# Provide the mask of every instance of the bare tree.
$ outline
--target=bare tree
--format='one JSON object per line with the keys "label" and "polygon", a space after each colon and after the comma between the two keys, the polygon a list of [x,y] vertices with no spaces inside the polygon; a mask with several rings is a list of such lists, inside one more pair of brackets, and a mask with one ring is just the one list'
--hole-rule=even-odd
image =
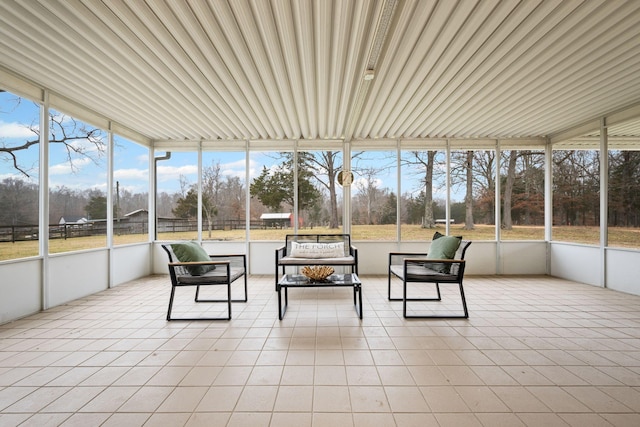
{"label": "bare tree", "polygon": [[512,150],[503,152],[504,162],[506,169],[503,173],[504,181],[502,207],[502,229],[511,230],[515,220],[519,223],[530,225],[543,215],[544,174],[543,167],[544,157],[542,153],[529,150]]}
{"label": "bare tree", "polygon": [[[91,127],[68,116],[51,112],[49,118],[49,144],[63,144],[66,150],[68,162],[73,172],[76,170],[74,162],[75,158],[86,158],[97,164],[106,151],[105,134],[101,129]],[[40,130],[38,125],[33,123],[26,127],[33,133],[34,137],[16,144],[12,144],[0,139],[0,152],[9,157],[15,170],[26,177],[31,177],[27,167],[22,166],[18,158],[18,153],[27,150],[40,142]],[[89,144],[82,143],[87,141]]]}
{"label": "bare tree", "polygon": [[3,209],[0,209],[0,225],[38,224],[38,185],[28,183],[24,180],[15,178],[6,178],[0,182],[0,205]]}
{"label": "bare tree", "polygon": [[503,228],[507,230],[512,230],[513,226],[512,217],[512,197],[516,173],[517,151],[515,150],[510,150],[509,155],[509,159],[507,169],[507,174],[505,184],[503,206],[503,213],[502,217],[503,223]]}
{"label": "bare tree", "polygon": [[496,150],[477,150],[473,152],[473,157],[471,167],[472,168],[473,184],[474,214],[476,219],[481,218],[481,222],[485,224],[493,224],[495,221],[495,207],[496,171],[495,167],[496,161]]}
{"label": "bare tree", "polygon": [[464,230],[473,230],[475,227],[473,215],[473,167],[474,151],[466,151],[466,160],[465,164],[466,174],[466,183],[465,206],[465,223]]}
{"label": "bare tree", "polygon": [[241,219],[245,217],[246,206],[245,203],[245,188],[240,178],[236,176],[231,176],[227,175],[222,183],[221,200],[218,209],[219,210],[218,217],[222,217],[222,219]]}
{"label": "bare tree", "polygon": [[213,219],[218,215],[218,207],[220,203],[220,196],[222,183],[221,178],[221,170],[220,163],[218,162],[208,167],[202,169],[202,210],[207,219],[208,227],[208,237],[211,239]]}
{"label": "bare tree", "polygon": [[359,174],[364,178],[356,182],[356,188],[358,192],[358,195],[364,205],[366,218],[366,224],[372,224],[376,223],[375,218],[375,212],[378,206],[377,204],[380,192],[376,184],[376,175],[383,169],[371,167],[367,167],[359,170]]}
{"label": "bare tree", "polygon": [[418,171],[417,173],[421,174],[422,178],[420,182],[422,186],[421,188],[424,192],[424,207],[422,223],[423,228],[435,228],[435,221],[433,207],[433,199],[434,177],[435,161],[438,151],[412,151],[408,156],[404,158],[404,163],[408,165],[412,165],[417,167]]}
{"label": "bare tree", "polygon": [[553,187],[554,225],[597,225],[599,221],[599,170],[600,154],[599,150],[554,150],[553,155]]}
{"label": "bare tree", "polygon": [[319,184],[328,190],[329,196],[329,228],[338,228],[338,207],[337,198],[336,179],[337,175],[342,168],[342,162],[339,161],[340,152],[334,151],[323,151],[312,153],[303,157],[305,165],[313,171],[313,176]]}
{"label": "bare tree", "polygon": [[[96,164],[100,162],[106,150],[105,134],[102,130],[91,127],[73,118],[51,110],[48,117],[49,125],[48,143],[61,145],[66,152],[66,158],[72,172],[77,172],[78,161],[87,159]],[[31,123],[20,123],[28,135],[21,138],[0,138],[0,160],[7,162],[19,174],[13,181],[14,186],[19,182],[26,182],[37,177],[37,155],[30,155],[40,142],[41,137],[39,105],[34,103],[35,108],[29,109]],[[86,194],[63,187],[49,189],[49,223],[57,223],[62,216],[76,216],[84,214],[88,199]],[[25,221],[37,223],[37,186],[28,186],[36,191],[23,192],[22,199],[8,199],[11,195],[5,186],[0,195],[3,200],[1,204],[5,214],[13,215],[17,223]],[[8,100],[4,98],[0,113],[13,114],[25,100],[17,96]],[[26,207],[31,211],[28,215],[21,213]]]}

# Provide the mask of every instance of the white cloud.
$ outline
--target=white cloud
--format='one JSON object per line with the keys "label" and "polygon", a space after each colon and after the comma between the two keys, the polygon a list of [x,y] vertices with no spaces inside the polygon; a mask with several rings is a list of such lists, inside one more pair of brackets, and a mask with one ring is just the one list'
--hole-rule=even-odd
{"label": "white cloud", "polygon": [[142,169],[131,168],[127,169],[122,169],[114,170],[114,178],[117,180],[148,180],[148,169]]}
{"label": "white cloud", "polygon": [[26,124],[14,122],[8,123],[0,121],[0,137],[5,138],[13,139],[32,138],[36,136],[35,134]]}
{"label": "white cloud", "polygon": [[49,175],[63,175],[72,174],[82,169],[85,165],[89,164],[93,161],[88,158],[82,158],[78,159],[73,159],[73,168],[71,163],[67,161],[53,165],[49,169]]}
{"label": "white cloud", "polygon": [[131,194],[146,193],[150,190],[149,189],[148,185],[131,185],[131,183],[127,183],[124,185],[120,186],[121,190],[125,190],[131,193]]}
{"label": "white cloud", "polygon": [[33,175],[31,177],[27,177],[24,175],[19,173],[15,173],[7,172],[9,173],[0,174],[0,182],[5,180],[7,179],[20,180],[30,184],[38,184],[37,176]]}
{"label": "white cloud", "polygon": [[245,174],[245,159],[241,159],[233,162],[224,163],[220,164],[221,170],[221,174],[227,176],[233,176],[238,177],[244,180]]}
{"label": "white cloud", "polygon": [[177,182],[181,174],[185,176],[192,175],[197,175],[198,170],[196,165],[184,165],[179,167],[173,166],[158,166],[158,182],[176,181]]}
{"label": "white cloud", "polygon": [[249,175],[250,179],[253,179],[258,176],[261,170],[261,167],[259,163],[254,160],[250,158],[249,161]]}

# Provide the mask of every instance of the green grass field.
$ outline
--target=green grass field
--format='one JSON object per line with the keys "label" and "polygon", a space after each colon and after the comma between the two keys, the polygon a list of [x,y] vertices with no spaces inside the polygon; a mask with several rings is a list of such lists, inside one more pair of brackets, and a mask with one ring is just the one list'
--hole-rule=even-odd
{"label": "green grass field", "polygon": [[[553,227],[553,240],[598,245],[600,234],[600,227],[564,226],[562,227]],[[49,250],[51,254],[106,247],[106,236],[93,236],[64,239],[53,239],[49,241]],[[396,225],[369,226],[365,225],[353,225],[351,234],[354,241],[370,240],[375,241],[396,241]],[[0,261],[34,256],[38,255],[38,241],[27,241],[29,242],[0,243]],[[629,228],[609,227],[609,247],[640,248],[640,229]],[[464,225],[452,225],[449,233],[453,235],[461,235],[468,240],[495,240],[495,226],[478,225],[472,230],[464,230]],[[510,231],[502,230],[501,235],[502,240],[544,240],[544,227],[539,227],[515,227]],[[444,233],[444,226],[439,226],[434,229],[424,229],[417,225],[402,225],[401,230],[401,241],[429,241],[435,230]],[[261,229],[250,231],[250,241],[283,241],[286,234],[292,233],[292,229]],[[210,239],[228,241],[244,241],[246,234],[244,230],[212,231]],[[148,239],[146,235],[123,235],[113,237],[116,245],[144,242]],[[161,233],[158,240],[176,240],[195,239],[198,235],[194,232],[185,232],[181,233]],[[313,229],[302,229],[299,233],[337,233],[341,231],[315,226]],[[203,240],[209,240],[208,231],[203,233]]]}

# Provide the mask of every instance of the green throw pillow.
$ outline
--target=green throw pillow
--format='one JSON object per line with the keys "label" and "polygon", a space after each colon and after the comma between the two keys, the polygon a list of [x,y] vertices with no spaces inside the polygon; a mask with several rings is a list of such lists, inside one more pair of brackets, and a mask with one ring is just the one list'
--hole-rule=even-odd
{"label": "green throw pillow", "polygon": [[[178,243],[171,244],[172,250],[180,262],[189,262],[210,261],[211,259],[204,249],[196,242],[184,242]],[[200,265],[198,266],[186,266],[191,275],[198,276],[206,273],[216,268],[214,265]]]}
{"label": "green throw pillow", "polygon": [[[427,259],[453,259],[461,243],[462,238],[459,236],[446,236],[436,232],[431,243],[427,256]],[[447,264],[430,264],[430,268],[439,272],[448,274],[451,266]]]}

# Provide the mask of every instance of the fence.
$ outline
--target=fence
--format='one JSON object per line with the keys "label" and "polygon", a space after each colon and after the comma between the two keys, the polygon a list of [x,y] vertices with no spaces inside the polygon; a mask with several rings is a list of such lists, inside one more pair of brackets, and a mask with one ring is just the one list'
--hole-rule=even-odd
{"label": "fence", "polygon": [[[104,221],[94,221],[86,223],[76,224],[55,224],[49,226],[49,239],[65,239],[79,237],[106,235],[107,229],[107,223]],[[39,229],[38,225],[13,225],[11,226],[0,226],[0,242],[37,241],[39,237]],[[114,234],[118,235],[133,234],[142,234],[148,232],[148,221],[114,221]]]}
{"label": "fence", "polygon": [[[98,220],[85,223],[73,224],[55,224],[49,226],[49,239],[65,239],[79,237],[106,235],[107,229],[106,220]],[[8,225],[0,227],[0,242],[37,241],[39,237],[39,225]],[[161,233],[192,232],[198,229],[196,220],[164,218],[158,220],[157,231]],[[114,221],[114,235],[140,234],[148,233],[148,222],[144,220],[119,219]],[[211,223],[211,230],[244,230],[246,226],[246,220],[220,220]],[[274,228],[273,224],[263,220],[253,220],[249,223],[251,229],[263,229]],[[203,225],[203,231],[209,230],[206,220]]]}

